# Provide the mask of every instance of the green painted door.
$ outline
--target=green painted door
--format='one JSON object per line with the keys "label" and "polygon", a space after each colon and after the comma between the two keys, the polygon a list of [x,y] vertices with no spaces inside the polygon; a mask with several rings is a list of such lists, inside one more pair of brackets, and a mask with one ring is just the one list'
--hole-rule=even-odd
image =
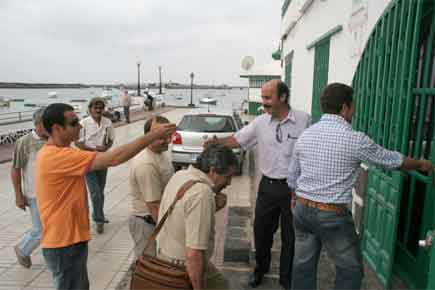
{"label": "green painted door", "polygon": [[[356,110],[354,125],[357,129],[365,132],[381,145],[417,159],[425,158],[434,160],[435,95],[434,42],[434,0],[409,1],[405,0],[394,0],[390,5],[378,22],[370,36],[353,80],[353,85],[355,92]],[[425,289],[435,277],[428,274],[431,267],[428,252],[418,247],[418,240],[423,239],[427,231],[435,226],[435,195],[432,175],[426,175],[416,171],[407,173],[387,172],[375,167],[370,167],[368,186],[365,203],[362,249],[365,260],[378,276],[380,281],[386,288],[390,288],[393,271],[413,289]]]}
{"label": "green painted door", "polygon": [[311,114],[313,122],[317,122],[321,116],[320,101],[320,97],[323,90],[326,86],[328,81],[329,59],[330,43],[330,37],[329,37],[315,44],[314,72],[313,81],[313,88],[312,103]]}

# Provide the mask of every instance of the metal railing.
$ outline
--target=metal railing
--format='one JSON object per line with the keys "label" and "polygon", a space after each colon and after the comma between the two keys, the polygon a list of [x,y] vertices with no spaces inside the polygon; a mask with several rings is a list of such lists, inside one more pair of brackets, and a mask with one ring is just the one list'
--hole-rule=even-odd
{"label": "metal railing", "polygon": [[0,113],[0,125],[5,125],[12,124],[29,121],[32,120],[32,117],[33,113],[38,109],[33,109],[35,110],[28,110],[24,111],[12,112]]}

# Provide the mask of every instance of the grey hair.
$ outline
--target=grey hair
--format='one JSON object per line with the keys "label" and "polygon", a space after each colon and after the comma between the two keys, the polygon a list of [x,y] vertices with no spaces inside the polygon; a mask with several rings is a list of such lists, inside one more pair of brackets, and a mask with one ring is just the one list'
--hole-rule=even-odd
{"label": "grey hair", "polygon": [[238,167],[238,160],[236,156],[232,150],[228,147],[221,144],[212,144],[207,147],[198,157],[194,166],[196,168],[200,170],[205,173],[209,173],[210,168],[214,168],[215,171],[219,174],[224,174],[228,173],[231,167]]}
{"label": "grey hair", "polygon": [[40,108],[38,109],[33,113],[32,118],[33,122],[35,125],[41,122],[42,122],[43,116],[43,115],[45,108]]}

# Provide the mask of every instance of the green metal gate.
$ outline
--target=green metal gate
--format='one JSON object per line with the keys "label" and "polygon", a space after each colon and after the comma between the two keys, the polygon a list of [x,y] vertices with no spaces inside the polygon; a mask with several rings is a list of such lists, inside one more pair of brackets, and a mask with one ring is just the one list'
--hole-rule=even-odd
{"label": "green metal gate", "polygon": [[[415,158],[425,158],[435,160],[434,132],[435,128],[435,109],[434,12],[435,0],[397,0],[392,2],[378,22],[371,35],[364,51],[353,80],[357,108],[353,125],[359,130],[364,131],[379,144]],[[387,172],[374,167],[370,167],[365,205],[362,249],[365,260],[377,274],[382,284],[389,289],[393,268],[411,288],[426,288],[428,281],[429,261],[428,252],[418,247],[418,240],[423,238],[429,228],[435,224],[433,176],[414,171],[409,173]]]}
{"label": "green metal gate", "polygon": [[313,82],[313,86],[312,105],[311,114],[313,122],[317,122],[321,116],[320,101],[320,97],[322,90],[326,87],[328,80],[329,61],[330,41],[330,37],[329,37],[315,44],[315,48],[314,71]]}

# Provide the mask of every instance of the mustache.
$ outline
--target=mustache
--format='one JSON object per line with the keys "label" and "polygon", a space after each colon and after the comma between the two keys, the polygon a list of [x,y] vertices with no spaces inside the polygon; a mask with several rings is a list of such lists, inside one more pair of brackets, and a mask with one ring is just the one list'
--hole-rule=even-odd
{"label": "mustache", "polygon": [[263,105],[264,108],[271,108],[271,105]]}

